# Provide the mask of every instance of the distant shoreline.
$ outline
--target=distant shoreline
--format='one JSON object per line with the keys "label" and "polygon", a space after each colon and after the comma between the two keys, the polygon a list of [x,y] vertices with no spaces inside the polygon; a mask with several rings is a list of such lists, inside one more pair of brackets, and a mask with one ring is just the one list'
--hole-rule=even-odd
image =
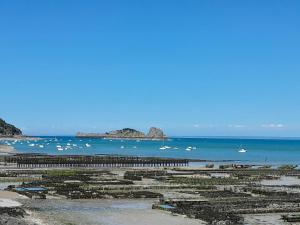
{"label": "distant shoreline", "polygon": [[[157,140],[178,139],[223,139],[252,140],[283,140],[300,141],[300,137],[279,137],[249,136],[167,136],[169,137],[161,138],[140,138],[136,137],[131,139],[135,140],[139,139],[140,140]],[[0,136],[0,140],[37,140],[47,138],[65,137],[80,138],[88,138],[107,139],[115,139],[119,140],[124,139],[130,139],[132,138],[120,137],[117,138],[113,137],[109,137],[87,136],[67,135],[33,135],[35,136],[30,136],[14,137],[8,136],[6,137]]]}
{"label": "distant shoreline", "polygon": [[157,141],[170,139],[168,137],[160,138],[143,137],[116,137],[100,136],[94,136],[90,135],[92,136],[75,136],[75,138],[91,138],[100,139],[111,140],[109,139],[114,140],[120,140],[124,139],[129,140],[150,140]]}
{"label": "distant shoreline", "polygon": [[254,140],[300,140],[300,137],[281,137],[263,136],[171,136],[168,138],[175,138],[196,139],[237,139]]}
{"label": "distant shoreline", "polygon": [[23,140],[39,140],[43,139],[41,137],[29,136],[17,135],[19,136],[6,136],[0,135],[0,140],[14,141]]}

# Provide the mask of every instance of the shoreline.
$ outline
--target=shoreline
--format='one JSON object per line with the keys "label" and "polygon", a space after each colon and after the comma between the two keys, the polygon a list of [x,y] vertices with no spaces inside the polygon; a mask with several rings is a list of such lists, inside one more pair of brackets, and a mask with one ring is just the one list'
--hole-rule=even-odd
{"label": "shoreline", "polygon": [[40,137],[28,136],[6,136],[0,135],[0,142],[1,140],[4,141],[30,141],[41,140],[44,139]]}
{"label": "shoreline", "polygon": [[[42,165],[47,164],[46,162],[49,157],[52,161],[52,165],[46,167],[53,168],[69,168],[73,166],[65,166],[57,164],[64,164],[64,160],[70,157],[81,161],[76,161],[75,167],[80,168],[88,167],[93,168],[108,168],[115,167],[124,168],[131,167],[131,163],[127,164],[126,160],[145,160],[145,165],[140,164],[132,167],[138,169],[143,167],[148,168],[171,167],[180,167],[184,170],[204,168],[213,165],[215,169],[220,166],[224,166],[228,168],[238,167],[253,168],[268,166],[271,168],[277,168],[284,165],[292,165],[296,167],[300,166],[296,164],[276,163],[253,163],[246,160],[231,159],[223,160],[224,159],[219,160],[197,159],[192,158],[170,157],[146,156],[139,156],[127,154],[119,154],[121,155],[113,154],[49,154],[41,152],[22,152],[12,146],[2,145],[0,143],[0,158],[6,156],[7,164],[16,164],[17,160],[23,161],[20,166],[15,165],[15,168],[24,168],[22,164],[27,164],[28,168],[47,168]],[[108,163],[107,160],[120,160],[124,160],[119,163],[111,161],[115,166],[112,165],[106,166],[102,163]],[[98,167],[96,161],[89,166],[91,158],[100,159]],[[38,166],[35,162],[36,157],[38,157],[40,162]],[[164,163],[163,165],[159,166],[160,161]],[[67,163],[72,165],[72,162]],[[176,164],[185,164],[183,165],[178,165]],[[3,161],[6,158],[2,158]],[[30,161],[32,159],[32,164]]]}
{"label": "shoreline", "polygon": [[84,139],[88,138],[95,139],[114,140],[139,140],[143,141],[144,140],[159,141],[171,139],[168,137],[160,138],[144,137],[121,137],[105,136],[97,136],[90,135],[92,136],[87,135],[79,136],[81,135],[76,135],[75,138],[80,138]]}
{"label": "shoreline", "polygon": [[4,145],[5,144],[0,144],[0,154],[9,154],[18,153],[16,149],[12,146]]}
{"label": "shoreline", "polygon": [[[256,217],[258,212],[265,218],[269,218],[270,213],[275,213],[280,220],[280,215],[290,212],[300,213],[300,178],[300,170],[285,167],[280,169],[260,168],[199,168],[161,167],[157,168],[143,167],[121,167],[89,168],[85,167],[59,168],[35,168],[17,169],[8,167],[1,170],[2,172],[0,181],[7,180],[6,191],[0,191],[0,197],[18,201],[23,204],[21,208],[29,213],[25,218],[36,223],[29,223],[23,225],[49,224],[54,225],[68,224],[81,225],[130,225],[134,224],[145,225],[163,224],[168,225],[201,225],[214,220],[223,222],[228,220],[238,222],[233,224],[240,224],[244,217],[246,222]],[[14,186],[7,187],[20,179],[28,179]]]}

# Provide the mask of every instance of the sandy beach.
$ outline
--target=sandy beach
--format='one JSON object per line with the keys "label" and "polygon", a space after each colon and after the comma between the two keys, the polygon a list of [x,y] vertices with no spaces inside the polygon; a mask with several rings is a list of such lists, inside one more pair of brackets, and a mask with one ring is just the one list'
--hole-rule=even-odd
{"label": "sandy beach", "polygon": [[0,145],[0,154],[3,153],[15,153],[16,151],[14,147],[6,145]]}
{"label": "sandy beach", "polygon": [[[5,191],[0,191],[0,198],[1,200],[6,199],[12,200],[23,199],[27,199],[27,197],[23,195],[21,195],[15,192]],[[1,208],[1,204],[0,206]],[[2,207],[4,207],[3,205]]]}

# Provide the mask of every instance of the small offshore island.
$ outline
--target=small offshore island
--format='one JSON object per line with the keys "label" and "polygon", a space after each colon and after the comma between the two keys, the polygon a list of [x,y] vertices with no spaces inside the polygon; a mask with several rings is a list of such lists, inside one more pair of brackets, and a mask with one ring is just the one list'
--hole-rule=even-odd
{"label": "small offshore island", "polygon": [[120,130],[116,130],[104,133],[86,133],[78,132],[75,137],[86,138],[98,138],[117,139],[141,139],[156,140],[167,139],[167,137],[164,133],[160,128],[153,127],[152,126],[147,134],[146,134],[140,131],[130,128],[125,128]]}

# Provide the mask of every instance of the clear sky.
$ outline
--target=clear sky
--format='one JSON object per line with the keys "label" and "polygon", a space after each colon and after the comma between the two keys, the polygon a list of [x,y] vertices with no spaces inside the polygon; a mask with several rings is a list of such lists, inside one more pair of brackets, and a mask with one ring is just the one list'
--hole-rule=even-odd
{"label": "clear sky", "polygon": [[25,134],[36,135],[62,135],[73,134],[77,131],[101,132],[118,128],[130,127],[146,131],[149,126],[161,126],[169,135],[228,136],[300,136],[300,2],[291,0],[224,1],[206,0],[153,0],[145,1],[141,0],[73,1],[60,0],[46,1],[9,1],[1,0],[0,5],[0,117],[22,128]]}

